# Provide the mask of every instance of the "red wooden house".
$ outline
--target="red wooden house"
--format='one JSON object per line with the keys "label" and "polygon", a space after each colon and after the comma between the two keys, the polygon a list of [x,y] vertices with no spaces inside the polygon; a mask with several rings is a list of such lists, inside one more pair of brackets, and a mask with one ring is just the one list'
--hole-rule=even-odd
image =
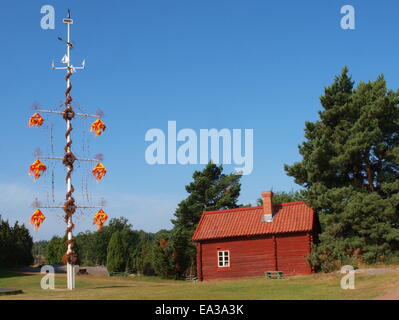
{"label": "red wooden house", "polygon": [[284,275],[308,274],[313,271],[306,258],[311,253],[311,246],[318,238],[320,227],[317,216],[312,209],[303,202],[296,202],[272,205],[273,192],[262,192],[263,206],[232,209],[204,212],[193,236],[193,240],[197,242],[197,275],[199,280],[210,280],[227,279],[256,276],[264,276],[266,271],[283,271]]}

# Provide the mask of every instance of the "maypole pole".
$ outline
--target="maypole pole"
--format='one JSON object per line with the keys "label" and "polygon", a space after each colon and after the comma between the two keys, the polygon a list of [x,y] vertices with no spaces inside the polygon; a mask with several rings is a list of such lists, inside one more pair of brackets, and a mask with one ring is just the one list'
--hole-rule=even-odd
{"label": "maypole pole", "polygon": [[100,206],[88,206],[76,205],[75,200],[73,196],[74,190],[72,183],[72,176],[75,161],[83,161],[96,162],[97,164],[92,170],[93,175],[97,181],[101,180],[106,174],[106,170],[104,166],[100,161],[103,157],[96,157],[96,159],[85,159],[75,157],[72,151],[72,144],[71,133],[73,129],[72,125],[72,121],[76,116],[83,117],[92,117],[97,118],[90,127],[90,131],[94,131],[96,136],[101,135],[106,128],[105,124],[99,119],[103,115],[101,111],[94,115],[85,113],[75,113],[71,104],[73,100],[71,96],[72,85],[70,79],[74,72],[85,68],[85,62],[84,60],[81,67],[72,66],[70,52],[73,47],[70,35],[70,26],[74,23],[68,9],[68,17],[63,20],[67,27],[67,39],[66,41],[59,37],[58,40],[65,42],[67,51],[61,61],[66,65],[62,67],[55,67],[54,62],[52,64],[52,68],[58,70],[66,70],[66,74],[65,78],[66,84],[64,111],[48,110],[38,110],[29,120],[28,127],[41,126],[44,120],[38,112],[62,115],[66,125],[64,153],[64,157],[44,156],[38,155],[36,161],[30,166],[29,173],[34,176],[35,180],[39,178],[43,172],[48,168],[39,159],[61,160],[66,168],[66,175],[65,179],[66,187],[65,203],[61,206],[41,206],[40,201],[35,201],[34,205],[38,208],[31,217],[31,222],[37,230],[45,219],[45,217],[39,208],[47,208],[45,209],[62,208],[65,214],[64,219],[67,225],[66,233],[67,239],[66,243],[67,249],[62,261],[67,264],[67,288],[72,291],[75,287],[75,268],[78,258],[77,254],[74,250],[74,245],[73,228],[74,230],[73,216],[77,209],[100,208],[94,217],[93,223],[97,225],[97,230],[100,230],[109,216],[102,210]]}
{"label": "maypole pole", "polygon": [[72,73],[72,69],[70,61],[70,50],[72,46],[70,39],[70,26],[74,21],[71,19],[64,19],[64,21],[67,25],[67,68],[66,84],[67,88],[65,92],[66,99],[65,102],[64,118],[66,122],[67,129],[65,134],[66,140],[66,144],[64,149],[65,153],[64,164],[67,168],[66,181],[67,186],[66,201],[64,205],[65,217],[67,224],[67,240],[68,246],[66,255],[67,269],[67,287],[71,290],[75,288],[75,279],[74,264],[76,263],[77,257],[73,249],[74,245],[74,240],[72,232],[74,226],[73,224],[72,217],[76,209],[74,198],[72,196],[74,189],[71,181],[71,177],[73,170],[73,165],[75,158],[71,150],[72,141],[71,136],[72,126],[71,121],[75,115],[71,105],[72,99],[70,92],[72,88],[70,80]]}
{"label": "maypole pole", "polygon": [[[71,141],[72,124],[71,122],[75,115],[74,111],[71,105],[72,100],[73,100],[70,93],[72,89],[70,78],[75,70],[71,63],[70,54],[70,50],[73,46],[70,37],[70,27],[73,22],[70,16],[70,12],[68,10],[68,18],[62,20],[67,26],[67,39],[66,43],[67,49],[67,53],[65,57],[64,55],[63,62],[67,64],[66,68],[67,74],[65,78],[66,82],[65,101],[65,107],[63,117],[66,122],[66,134],[65,132],[66,143],[64,150],[65,152],[63,162],[67,169],[66,178],[67,191],[64,205],[65,219],[67,226],[67,251],[64,257],[64,262],[67,263],[67,287],[71,290],[75,288],[75,275],[74,266],[77,261],[77,255],[73,248],[74,248],[74,239],[72,233],[74,226],[72,217],[76,210],[75,199],[72,197],[74,190],[71,179],[74,163],[76,159],[71,150],[72,140]],[[80,68],[83,69],[84,65]]]}

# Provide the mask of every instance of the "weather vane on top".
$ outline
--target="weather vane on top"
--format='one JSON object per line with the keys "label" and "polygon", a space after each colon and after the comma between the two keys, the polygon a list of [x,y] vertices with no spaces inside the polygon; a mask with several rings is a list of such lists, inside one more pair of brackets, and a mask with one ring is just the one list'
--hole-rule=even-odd
{"label": "weather vane on top", "polygon": [[65,144],[63,157],[45,157],[38,155],[36,161],[29,167],[29,174],[33,175],[36,181],[48,167],[40,159],[57,160],[61,160],[66,168],[66,176],[65,181],[67,190],[63,206],[41,206],[40,202],[36,202],[36,210],[31,218],[31,222],[37,230],[45,218],[40,209],[51,208],[62,208],[65,214],[65,221],[67,225],[66,233],[67,239],[67,251],[63,259],[67,266],[67,285],[70,290],[75,289],[75,273],[74,266],[77,261],[77,254],[74,250],[74,238],[72,232],[74,228],[72,217],[77,209],[100,208],[94,218],[93,223],[97,224],[99,231],[107,219],[107,215],[101,208],[101,206],[78,206],[73,198],[74,188],[72,184],[72,176],[75,161],[88,161],[95,162],[96,166],[93,168],[92,173],[96,180],[101,180],[107,172],[101,161],[101,156],[94,159],[83,159],[75,157],[72,148],[71,132],[73,131],[72,122],[76,116],[97,118],[90,127],[90,131],[94,131],[96,136],[101,135],[106,128],[101,118],[103,113],[99,112],[94,115],[83,113],[75,113],[71,104],[73,100],[71,96],[72,85],[70,79],[73,74],[78,70],[83,70],[85,67],[85,60],[79,68],[72,65],[70,51],[73,47],[70,37],[70,26],[74,23],[68,8],[68,16],[62,20],[67,25],[67,39],[65,40],[60,37],[58,39],[66,44],[67,51],[61,61],[65,66],[60,67],[56,67],[53,60],[52,68],[56,70],[66,70],[66,86],[64,107],[64,111],[46,110],[38,109],[29,120],[28,126],[33,127],[37,127],[42,125],[44,121],[40,113],[60,114],[66,123]]}

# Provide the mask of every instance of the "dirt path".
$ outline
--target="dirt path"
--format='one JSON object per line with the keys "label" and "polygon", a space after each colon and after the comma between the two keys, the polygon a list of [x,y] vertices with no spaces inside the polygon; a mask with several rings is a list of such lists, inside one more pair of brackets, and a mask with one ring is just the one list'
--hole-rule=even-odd
{"label": "dirt path", "polygon": [[[390,273],[399,272],[399,269],[376,268],[369,268],[367,269],[359,269],[355,271],[358,273],[362,273],[375,275],[378,274]],[[372,300],[399,300],[399,287],[397,287],[392,289],[385,294],[381,296],[375,298]]]}
{"label": "dirt path", "polygon": [[[399,272],[399,268],[360,268],[362,269],[358,269],[355,271],[357,274],[361,274],[376,275],[390,273],[397,273]],[[372,300],[399,300],[399,287],[397,287],[390,290],[385,294],[381,296],[375,298]]]}
{"label": "dirt path", "polygon": [[382,296],[376,298],[373,300],[399,300],[399,287],[396,288],[390,291],[386,294]]}

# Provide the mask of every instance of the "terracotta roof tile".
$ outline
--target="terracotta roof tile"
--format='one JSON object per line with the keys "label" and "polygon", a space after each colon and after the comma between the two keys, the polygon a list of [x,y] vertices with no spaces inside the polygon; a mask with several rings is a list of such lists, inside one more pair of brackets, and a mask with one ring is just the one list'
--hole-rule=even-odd
{"label": "terracotta roof tile", "polygon": [[243,207],[239,208],[204,212],[197,227],[193,236],[193,240],[197,241],[201,240],[218,239],[243,236],[251,236],[272,234],[281,233],[287,233],[311,231],[313,226],[313,216],[315,212],[303,202],[292,202],[278,205],[275,205],[273,209],[274,213],[272,222],[266,222],[262,221],[263,215],[263,206],[253,207]]}

